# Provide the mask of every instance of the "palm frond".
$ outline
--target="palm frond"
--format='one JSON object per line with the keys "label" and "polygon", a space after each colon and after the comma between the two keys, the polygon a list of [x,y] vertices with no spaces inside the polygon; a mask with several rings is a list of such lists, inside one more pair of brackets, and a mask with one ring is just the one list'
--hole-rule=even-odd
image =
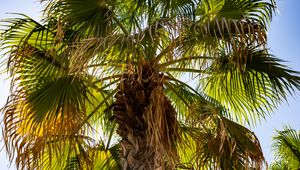
{"label": "palm frond", "polygon": [[242,19],[252,20],[260,24],[261,24],[265,29],[267,25],[266,22],[268,23],[271,21],[273,12],[274,12],[274,3],[270,2],[271,1],[255,0],[233,0],[229,1],[225,0],[212,0],[208,1],[201,1],[202,5],[200,5],[198,10],[197,13],[199,16],[202,16],[201,20],[211,20],[217,18],[221,19],[223,18],[237,20],[244,20]]}
{"label": "palm frond", "polygon": [[293,169],[299,169],[300,167],[300,136],[299,131],[292,129],[288,126],[285,126],[283,131],[276,131],[276,135],[273,137],[273,141],[272,148],[275,153],[275,157],[283,163],[282,165],[286,165],[288,168]]}
{"label": "palm frond", "polygon": [[55,1],[51,1],[47,4],[46,13],[50,16],[58,16],[58,18],[63,25],[61,26],[64,28],[68,27],[72,30],[78,35],[75,36],[84,37],[92,37],[103,36],[112,31],[113,30],[112,25],[112,10],[113,2],[107,3],[107,1],[101,0],[102,1],[92,0],[93,1],[87,0],[82,1],[78,0],[57,0]]}
{"label": "palm frond", "polygon": [[290,93],[300,88],[300,78],[297,76],[298,72],[289,69],[280,63],[280,60],[267,53],[265,50],[261,50],[254,48],[245,50],[245,57],[234,54],[236,53],[229,54],[223,53],[220,58],[213,63],[211,67],[212,74],[203,79],[203,86],[199,87],[204,87],[207,94],[215,99],[228,108],[233,113],[237,113],[237,120],[241,121],[245,119],[248,123],[260,117],[263,117],[267,114]]}

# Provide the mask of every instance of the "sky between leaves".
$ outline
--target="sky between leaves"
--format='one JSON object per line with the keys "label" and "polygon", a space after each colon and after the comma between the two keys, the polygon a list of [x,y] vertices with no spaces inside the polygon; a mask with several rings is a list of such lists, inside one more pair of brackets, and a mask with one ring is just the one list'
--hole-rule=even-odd
{"label": "sky between leaves", "polygon": [[[284,63],[295,70],[300,71],[300,30],[299,32],[300,24],[300,0],[277,0],[278,10],[276,15],[273,19],[268,32],[268,45],[271,49],[271,53],[288,62]],[[300,130],[300,92],[299,92],[293,97],[288,97],[288,103],[281,104],[275,112],[265,120],[262,120],[256,127],[251,129],[258,135],[266,159],[270,164],[274,158],[271,152],[271,147],[272,137],[274,134],[274,129],[282,129],[284,124],[290,124],[292,128]],[[37,20],[41,19],[39,18],[42,5],[41,7],[38,0],[0,0],[0,20],[14,16],[7,13],[23,13]],[[9,92],[9,81],[4,79],[8,76],[0,75],[0,108],[4,105]],[[0,151],[0,170],[16,170],[14,163],[10,167],[4,149]],[[2,140],[0,143],[0,148],[4,147]],[[0,134],[0,139],[2,139],[2,134]]]}

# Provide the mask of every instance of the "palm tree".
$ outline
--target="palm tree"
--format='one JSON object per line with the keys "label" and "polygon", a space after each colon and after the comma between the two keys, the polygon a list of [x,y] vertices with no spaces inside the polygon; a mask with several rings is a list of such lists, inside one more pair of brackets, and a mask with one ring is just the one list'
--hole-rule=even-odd
{"label": "palm tree", "polygon": [[300,135],[299,131],[292,129],[288,126],[285,126],[283,131],[276,131],[277,134],[273,137],[273,142],[272,147],[275,153],[276,162],[275,160],[275,162],[271,164],[270,169],[274,170],[279,169],[287,169],[285,170],[294,169],[300,169]]}
{"label": "palm tree", "polygon": [[124,0],[108,1],[104,0],[43,0],[45,7],[43,20],[38,22],[25,15],[3,21],[6,26],[1,38],[2,49],[12,83],[10,96],[3,110],[4,138],[6,149],[12,162],[15,158],[18,169],[60,169],[64,167],[83,169],[114,169],[243,169],[262,168],[264,159],[259,142],[254,133],[242,125],[253,125],[257,119],[263,118],[290,93],[300,88],[300,78],[296,72],[281,64],[280,60],[268,52],[266,35],[267,25],[271,20],[275,6],[274,2],[267,2],[260,0]]}

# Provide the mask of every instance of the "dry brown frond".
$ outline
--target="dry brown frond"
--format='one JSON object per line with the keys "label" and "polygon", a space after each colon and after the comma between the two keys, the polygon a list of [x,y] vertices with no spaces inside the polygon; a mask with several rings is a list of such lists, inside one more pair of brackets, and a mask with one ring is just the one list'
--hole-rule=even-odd
{"label": "dry brown frond", "polygon": [[188,144],[193,139],[195,156],[193,160],[198,167],[203,167],[215,169],[232,169],[230,168],[245,169],[254,168],[261,169],[265,162],[260,144],[255,134],[246,128],[224,117],[220,113],[220,109],[212,107],[212,104],[203,104],[199,111],[203,111],[196,114],[192,114],[189,120],[193,128],[190,128],[187,132],[191,138],[186,138]]}

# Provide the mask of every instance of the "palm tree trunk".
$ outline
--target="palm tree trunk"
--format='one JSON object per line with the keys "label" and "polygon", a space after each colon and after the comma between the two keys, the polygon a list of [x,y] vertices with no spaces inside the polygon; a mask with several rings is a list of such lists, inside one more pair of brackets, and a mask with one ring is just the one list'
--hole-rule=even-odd
{"label": "palm tree trunk", "polygon": [[140,136],[135,136],[135,134],[129,132],[125,138],[124,136],[122,140],[120,143],[122,152],[121,155],[121,163],[122,169],[127,170],[145,170],[158,169],[161,165],[158,164],[154,165],[155,160],[154,159],[154,153],[155,155],[154,149],[149,148],[146,143],[145,137],[143,138]]}
{"label": "palm tree trunk", "polygon": [[177,156],[175,148],[175,143],[178,138],[178,126],[176,118],[176,113],[170,102],[166,97],[163,91],[163,85],[161,83],[163,76],[150,67],[144,65],[139,74],[134,74],[125,76],[124,81],[119,86],[119,90],[115,97],[116,101],[113,109],[115,119],[119,126],[117,132],[121,137],[122,139],[120,143],[121,147],[121,165],[124,170],[141,170],[164,169],[170,166],[174,165]]}

